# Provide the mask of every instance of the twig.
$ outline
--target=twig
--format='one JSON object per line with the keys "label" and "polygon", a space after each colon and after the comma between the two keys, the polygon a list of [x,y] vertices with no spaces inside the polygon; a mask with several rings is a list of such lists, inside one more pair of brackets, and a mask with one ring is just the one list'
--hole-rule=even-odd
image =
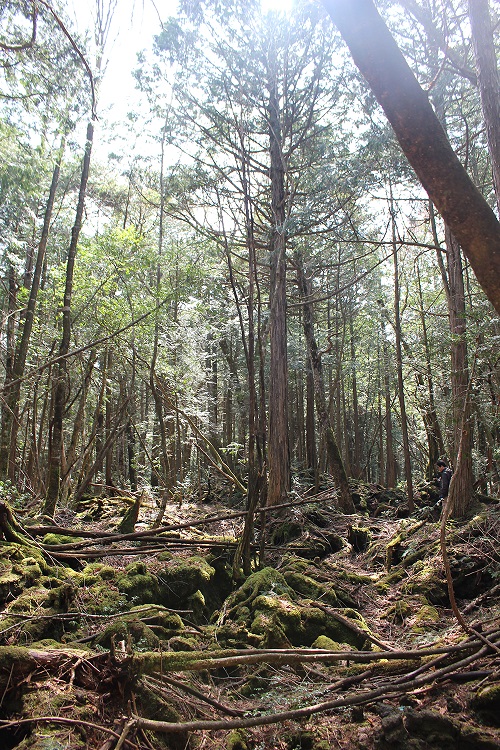
{"label": "twig", "polygon": [[136,723],[134,719],[129,719],[125,724],[123,728],[122,732],[116,745],[114,750],[120,750],[125,742],[127,736],[134,727]]}
{"label": "twig", "polygon": [[329,615],[354,632],[358,636],[370,641],[384,650],[395,651],[396,649],[390,645],[385,643],[373,635],[368,631],[366,631],[359,627],[349,619],[339,614],[333,609],[320,604],[317,602],[311,602],[312,606],[317,608]]}
{"label": "twig", "polygon": [[[386,683],[375,689],[363,691],[353,695],[304,707],[300,709],[244,718],[239,720],[196,721],[175,723],[150,720],[138,716],[134,716],[137,722],[137,726],[159,732],[174,732],[245,728],[268,725],[290,720],[295,720],[341,707],[360,705],[369,703],[383,695],[386,698],[393,697],[434,681],[437,673],[432,673],[419,679],[407,681],[398,685],[396,690]],[[478,658],[488,652],[488,648],[484,647],[473,658]],[[460,664],[467,662],[470,658],[464,659]],[[444,671],[449,669],[444,667]]]}
{"label": "twig", "polygon": [[177,688],[207,703],[222,712],[232,716],[240,716],[244,714],[244,711],[233,709],[224,705],[207,695],[186,684],[185,682],[181,682],[172,678],[162,675],[161,680],[152,678],[150,677],[145,679],[145,683],[150,684],[155,688],[162,688],[162,683],[165,683]]}
{"label": "twig", "polygon": [[88,721],[77,719],[79,720],[56,716],[41,716],[39,717],[32,717],[24,719],[12,720],[0,720],[0,731],[3,729],[8,729],[21,726],[28,724],[55,723],[79,727],[77,726],[82,726],[109,734],[119,740],[121,736],[113,730],[101,725],[96,724]]}

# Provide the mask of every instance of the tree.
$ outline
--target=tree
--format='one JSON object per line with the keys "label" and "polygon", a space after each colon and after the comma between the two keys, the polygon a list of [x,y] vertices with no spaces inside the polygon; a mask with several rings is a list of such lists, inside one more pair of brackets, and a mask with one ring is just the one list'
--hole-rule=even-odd
{"label": "tree", "polygon": [[500,224],[486,201],[475,186],[453,150],[426,94],[420,86],[388,29],[371,0],[322,0],[325,6],[349,48],[355,63],[366,80],[384,111],[408,160],[414,169],[420,181],[467,256],[478,280],[496,310],[500,313]]}

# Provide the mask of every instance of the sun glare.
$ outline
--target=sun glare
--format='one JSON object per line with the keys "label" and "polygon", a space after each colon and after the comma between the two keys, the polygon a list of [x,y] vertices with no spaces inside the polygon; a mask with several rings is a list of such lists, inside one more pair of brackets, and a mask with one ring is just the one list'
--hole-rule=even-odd
{"label": "sun glare", "polygon": [[293,4],[293,0],[261,0],[261,9],[263,13],[270,11],[287,12],[291,10]]}

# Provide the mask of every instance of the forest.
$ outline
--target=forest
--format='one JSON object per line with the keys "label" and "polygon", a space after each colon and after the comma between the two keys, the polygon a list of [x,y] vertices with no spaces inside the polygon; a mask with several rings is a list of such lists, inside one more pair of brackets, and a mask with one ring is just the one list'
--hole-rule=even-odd
{"label": "forest", "polygon": [[[493,0],[298,0],[288,6],[251,0],[183,0],[153,4],[154,26],[139,22],[146,5],[114,0],[2,0],[0,10],[0,747],[39,750],[201,749],[492,750],[500,748],[500,555],[500,72],[500,6]],[[130,53],[119,35],[129,24]]]}

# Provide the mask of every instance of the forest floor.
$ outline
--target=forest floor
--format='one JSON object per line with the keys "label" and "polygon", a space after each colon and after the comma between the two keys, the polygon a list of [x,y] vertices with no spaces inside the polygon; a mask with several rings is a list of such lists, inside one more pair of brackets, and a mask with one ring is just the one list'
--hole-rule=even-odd
{"label": "forest floor", "polygon": [[457,606],[464,621],[461,625],[452,609],[440,541],[440,525],[431,494],[421,493],[422,503],[413,516],[404,518],[403,496],[369,484],[354,487],[358,514],[348,517],[336,511],[332,490],[312,498],[298,492],[293,504],[264,519],[257,516],[251,575],[234,582],[232,562],[245,515],[236,503],[187,503],[167,505],[160,528],[151,528],[159,510],[153,498],[143,492],[141,508],[127,496],[86,500],[78,509],[61,508],[54,519],[39,519],[29,507],[0,503],[0,723],[0,748],[26,750],[106,750],[135,749],[320,750],[339,748],[346,750],[487,750],[500,749],[500,502],[477,502],[468,520],[447,523],[446,547]]}

